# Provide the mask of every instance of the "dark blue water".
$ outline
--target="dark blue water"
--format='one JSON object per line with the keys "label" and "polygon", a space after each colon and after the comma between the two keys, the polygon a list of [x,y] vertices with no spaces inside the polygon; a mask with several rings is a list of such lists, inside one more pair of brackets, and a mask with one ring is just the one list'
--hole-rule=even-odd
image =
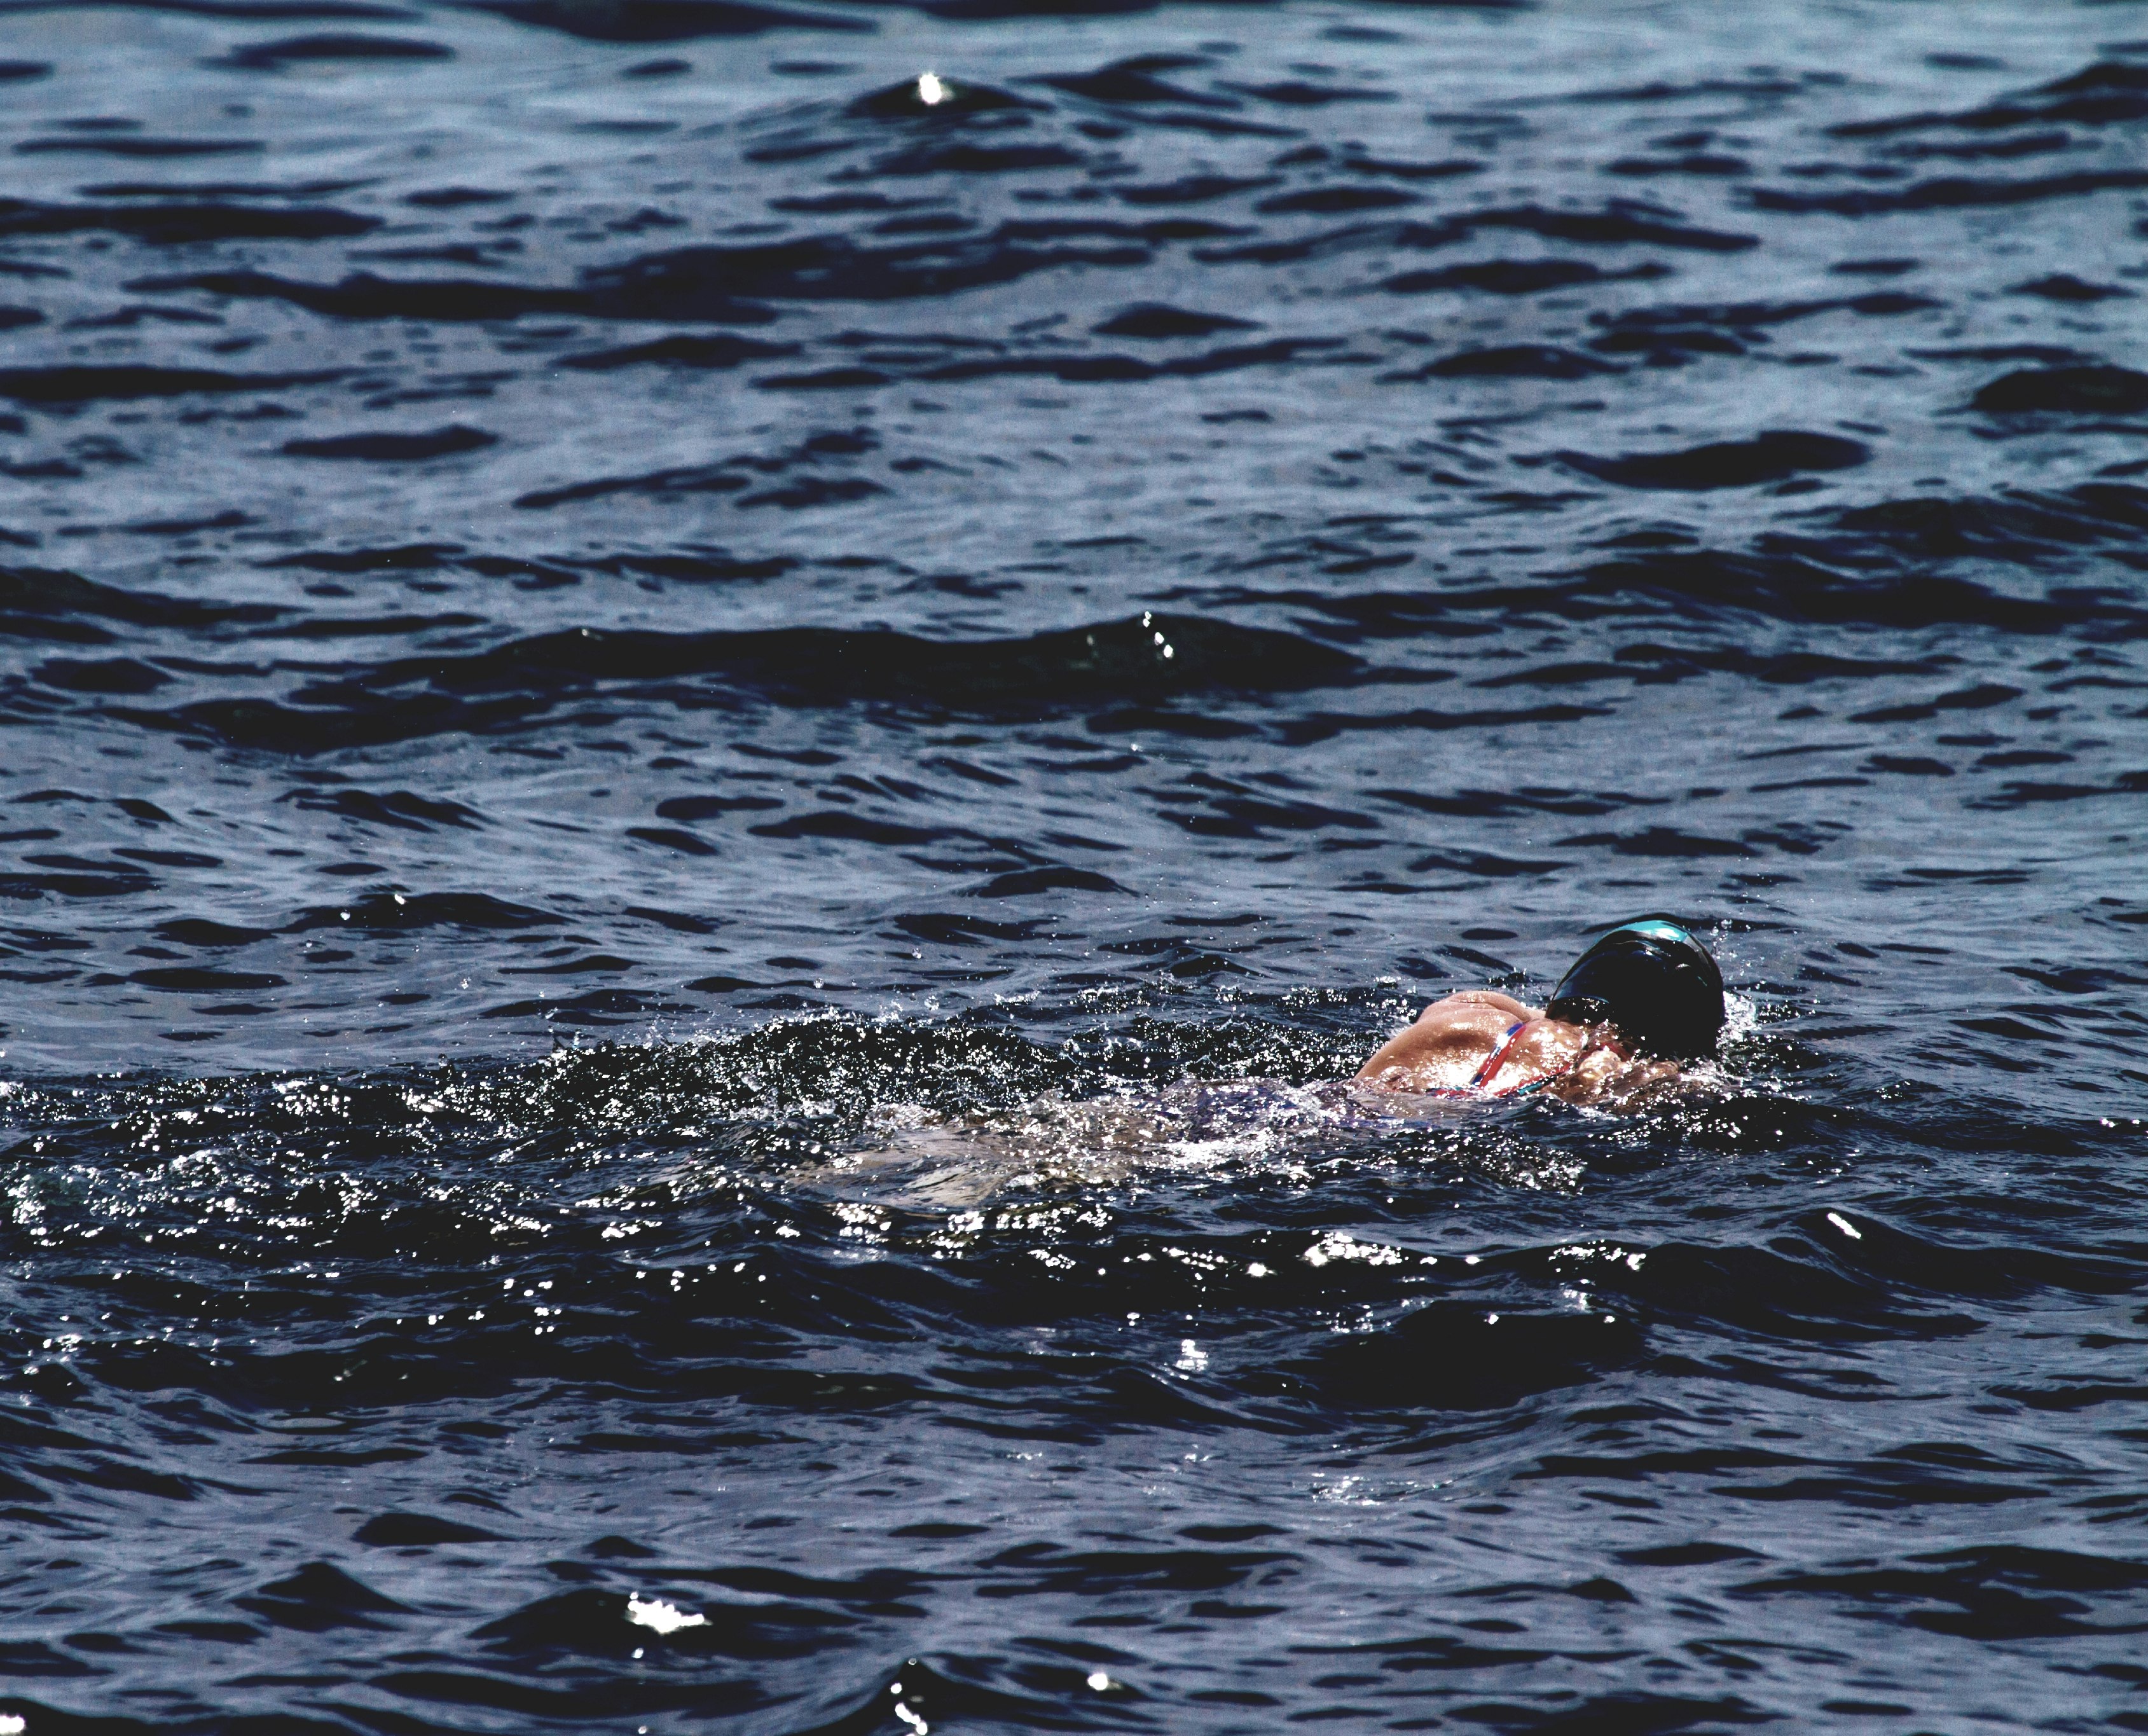
{"label": "dark blue water", "polygon": [[[2148,24],[2126,4],[1127,7],[595,0],[0,5],[0,1731],[320,1732],[1597,1731],[2148,1729],[2148,891],[2140,868],[2148,775]],[[1542,1102],[1413,1122],[1332,1085],[1428,998],[1468,985],[1541,991],[1598,926],[1651,909],[1699,925],[1735,993],[1721,1078],[1683,1106],[1614,1117]]]}

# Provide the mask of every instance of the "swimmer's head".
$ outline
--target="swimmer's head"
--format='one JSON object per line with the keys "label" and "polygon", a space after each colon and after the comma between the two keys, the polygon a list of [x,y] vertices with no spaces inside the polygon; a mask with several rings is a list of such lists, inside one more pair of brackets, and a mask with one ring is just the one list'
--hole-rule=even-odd
{"label": "swimmer's head", "polygon": [[1650,916],[1628,922],[1601,936],[1566,972],[1546,1009],[1550,1017],[1582,1024],[1609,1023],[1638,1051],[1668,1060],[1686,1060],[1714,1054],[1725,1016],[1720,972],[1709,952],[1681,925],[1667,918]]}

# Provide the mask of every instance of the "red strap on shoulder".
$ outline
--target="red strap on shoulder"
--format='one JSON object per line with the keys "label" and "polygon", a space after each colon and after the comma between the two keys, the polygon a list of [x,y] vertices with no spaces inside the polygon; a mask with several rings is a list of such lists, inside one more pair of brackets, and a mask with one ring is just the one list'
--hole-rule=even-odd
{"label": "red strap on shoulder", "polygon": [[1512,1025],[1465,1087],[1470,1091],[1480,1091],[1498,1074],[1528,1021],[1525,1020]]}

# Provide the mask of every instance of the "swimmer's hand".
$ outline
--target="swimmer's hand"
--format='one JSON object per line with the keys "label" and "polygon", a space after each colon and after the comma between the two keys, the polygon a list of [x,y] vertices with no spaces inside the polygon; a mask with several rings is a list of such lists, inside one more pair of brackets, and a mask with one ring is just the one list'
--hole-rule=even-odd
{"label": "swimmer's hand", "polygon": [[1606,1040],[1602,1046],[1586,1055],[1572,1072],[1550,1084],[1546,1091],[1574,1106],[1639,1110],[1678,1096],[1689,1077],[1675,1062],[1641,1056],[1629,1056],[1618,1048],[1608,1027],[1596,1027],[1597,1034]]}

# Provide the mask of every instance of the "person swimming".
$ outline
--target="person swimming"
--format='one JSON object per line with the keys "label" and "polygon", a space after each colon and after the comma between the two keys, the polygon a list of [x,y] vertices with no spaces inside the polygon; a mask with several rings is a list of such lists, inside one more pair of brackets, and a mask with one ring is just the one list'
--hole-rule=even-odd
{"label": "person swimming", "polygon": [[1145,1083],[1079,1099],[1050,1094],[1014,1105],[943,1116],[915,1103],[880,1104],[854,1146],[800,1178],[839,1190],[870,1187],[876,1198],[921,1209],[972,1208],[1010,1192],[1115,1185],[1142,1174],[1211,1174],[1236,1165],[1296,1167],[1414,1124],[1465,1120],[1474,1107],[1544,1091],[1570,1103],[1636,1110],[1700,1082],[1684,1065],[1714,1054],[1725,1018],[1721,979],[1714,959],[1686,928],[1665,916],[1628,921],[1600,937],[1567,971],[1543,1010],[1490,990],[1466,990],[1438,1001],[1373,1056],[1354,1078],[1289,1084],[1272,1078]]}
{"label": "person swimming", "polygon": [[1421,1096],[1479,1100],[1520,1096],[1545,1090],[1568,1102],[1594,1103],[1663,1095],[1686,1077],[1685,1064],[1714,1056],[1725,1019],[1722,980],[1714,957],[1684,925],[1653,915],[1622,924],[1601,936],[1571,966],[1542,1010],[1489,990],[1465,990],[1432,1004],[1411,1026],[1375,1052],[1356,1076],[1358,1084]]}

